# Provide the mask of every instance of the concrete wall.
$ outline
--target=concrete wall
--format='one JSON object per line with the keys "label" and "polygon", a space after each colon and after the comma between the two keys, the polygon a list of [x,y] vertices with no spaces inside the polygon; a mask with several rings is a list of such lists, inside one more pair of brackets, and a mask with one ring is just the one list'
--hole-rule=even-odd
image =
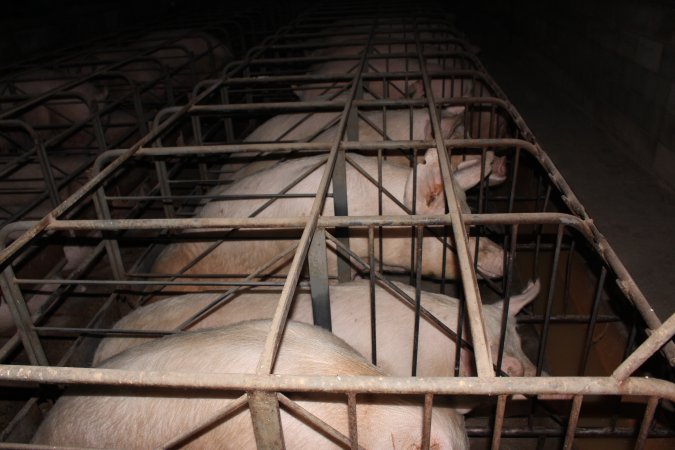
{"label": "concrete wall", "polygon": [[562,89],[640,166],[656,174],[671,187],[675,188],[675,75],[675,3],[667,0],[571,0],[564,2],[543,2],[536,0],[485,0],[474,3],[466,12],[472,20],[471,28],[485,24],[507,30],[519,42],[515,45],[533,46],[555,71],[541,75],[550,76],[552,88]]}

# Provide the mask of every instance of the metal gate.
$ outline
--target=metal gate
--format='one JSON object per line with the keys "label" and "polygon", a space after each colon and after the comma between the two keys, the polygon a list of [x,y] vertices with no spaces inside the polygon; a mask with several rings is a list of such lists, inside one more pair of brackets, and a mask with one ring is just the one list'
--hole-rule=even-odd
{"label": "metal gate", "polygon": [[[372,9],[364,5],[343,3],[307,12],[226,67],[222,77],[197,83],[187,103],[160,110],[147,133],[128,149],[106,151],[97,158],[91,179],[37,223],[15,223],[2,230],[2,290],[16,320],[17,334],[2,349],[2,382],[29,388],[30,401],[3,435],[9,447],[29,439],[39,418],[36,405],[51,394],[35,386],[70,385],[146,387],[170,396],[178,390],[192,398],[235,395],[211,421],[177,433],[161,446],[177,447],[242,407],[250,410],[258,448],[282,447],[284,440],[279,410],[296,415],[342,446],[358,448],[357,407],[371,394],[407,399],[423,408],[419,423],[422,448],[431,446],[432,412],[456,400],[476,406],[464,419],[472,448],[670,447],[673,443],[672,408],[675,392],[672,380],[674,317],[661,324],[629,274],[508,99],[491,78],[444,10],[432,7]],[[195,290],[217,293],[217,299],[180,325],[185,329],[241,293],[258,289],[279,292],[270,327],[255,375],[137,371],[88,368],[94,347],[106,336],[155,337],[179,330],[111,329],[121,314],[150,300]],[[370,314],[359,326],[369,328],[370,360],[376,364],[391,337],[377,338],[376,301],[384,289],[412,309],[411,336],[409,373],[388,377],[273,374],[275,359],[296,293],[309,292],[315,324],[331,330],[331,287],[357,276],[367,279]],[[494,322],[486,318],[489,303],[500,299],[508,312],[510,300],[534,278],[541,283],[539,298],[518,317],[519,331],[533,370],[524,377],[507,376],[507,313]],[[458,351],[451,371],[444,376],[418,376],[420,353],[444,346],[420,338],[421,322],[430,324],[471,355],[470,373],[463,373]],[[66,277],[31,278],[28,263],[66,241],[87,255]],[[349,427],[340,432],[309,413],[292,400],[300,393],[340,394],[344,400]],[[424,291],[434,291],[458,298],[455,329],[423,307]],[[130,166],[150,167],[141,190],[121,192],[112,181]],[[55,318],[77,296],[94,305],[77,324],[60,325]],[[204,206],[217,201],[232,204],[257,201],[261,205],[238,215],[204,216]],[[256,242],[255,252],[270,252],[266,260],[230,267],[222,255],[242,255],[241,242]],[[44,312],[31,318],[25,303],[30,292],[46,284],[53,286]],[[151,264],[157,254],[189,245],[200,250],[162,270]],[[279,191],[241,190],[256,172],[261,178],[284,175]],[[418,200],[433,156],[427,149],[435,148],[441,177],[432,183],[433,198]],[[282,114],[293,123],[274,137],[253,133]],[[268,213],[280,201],[304,201],[301,213],[291,209]],[[477,180],[471,188],[457,180],[462,167],[472,167]],[[96,219],[67,217],[77,206],[96,211]],[[410,171],[405,183],[384,175],[402,171],[401,159]],[[370,194],[361,199],[350,181],[357,179]],[[500,185],[491,186],[490,171],[496,172],[504,170]],[[481,249],[499,247],[497,265]],[[426,209],[444,197],[441,213]],[[310,161],[295,172],[283,171],[300,161]],[[10,244],[7,237],[19,230],[27,230]],[[449,117],[462,125],[444,129]],[[427,125],[423,136],[416,135],[420,122]],[[415,287],[403,289],[400,279]]]}

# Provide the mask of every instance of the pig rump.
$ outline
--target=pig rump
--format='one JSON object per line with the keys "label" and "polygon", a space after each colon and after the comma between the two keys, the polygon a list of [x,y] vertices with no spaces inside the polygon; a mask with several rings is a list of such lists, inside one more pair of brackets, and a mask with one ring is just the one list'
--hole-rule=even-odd
{"label": "pig rump", "polygon": [[[70,389],[54,406],[34,437],[33,443],[57,445],[97,446],[131,448],[155,448],[211,419],[241,394],[210,393],[200,398],[184,398],[182,392],[173,392],[166,398],[155,392],[116,391],[113,395],[92,395],[91,389]],[[101,367],[112,369],[223,373],[254,373],[270,325],[270,321],[254,321],[223,328],[168,337],[134,348],[107,361]],[[383,376],[382,372],[370,364],[346,344],[328,332],[312,326],[290,322],[286,328],[274,369],[275,374],[348,376],[353,375]],[[358,443],[366,448],[413,448],[421,444],[422,406],[379,396],[357,396]],[[186,448],[256,448],[249,411],[240,407],[224,422],[212,427],[188,444]],[[299,405],[344,435],[349,435],[345,395],[320,393],[315,395],[291,395]],[[434,408],[431,429],[431,448],[454,449],[469,448],[462,417],[450,409]],[[336,442],[281,408],[281,420],[286,448],[339,448]]]}

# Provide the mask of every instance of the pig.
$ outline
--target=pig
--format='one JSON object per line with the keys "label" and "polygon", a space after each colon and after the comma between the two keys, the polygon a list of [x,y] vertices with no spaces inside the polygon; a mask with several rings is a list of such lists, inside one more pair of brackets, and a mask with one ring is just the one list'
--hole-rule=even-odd
{"label": "pig", "polygon": [[[103,149],[93,135],[93,129],[89,127],[79,132],[76,138],[77,142],[70,139],[65,143],[75,145],[72,151],[48,151],[49,169],[56,184],[59,188],[60,200],[67,198],[88,181],[90,177],[86,171],[94,161],[96,154]],[[9,163],[6,172],[0,181],[0,190],[7,195],[0,196],[0,207],[11,211],[15,211],[25,206],[46,192],[46,177],[36,155],[33,159],[17,163],[14,170],[9,171]],[[134,115],[122,110],[114,110],[101,116],[101,121],[104,128],[104,138],[106,142],[106,147],[117,148],[122,145],[128,145],[139,138],[138,120]],[[41,218],[55,206],[48,200],[39,205],[26,216],[21,217],[37,220]],[[66,183],[66,179],[75,173],[79,174]],[[79,150],[90,150],[85,152]]]}
{"label": "pig", "polygon": [[[320,112],[318,113],[297,113],[277,115],[265,122],[245,138],[245,142],[330,142],[335,139],[340,112]],[[361,111],[358,123],[358,141],[384,141],[384,123],[386,119],[386,140],[417,140],[432,139],[428,109],[416,108],[411,110],[405,109],[390,109],[384,114],[380,111]],[[242,153],[233,155],[234,164],[230,163],[224,166],[228,174],[220,179],[233,181],[274,165],[279,159],[270,158],[265,154]],[[464,132],[463,123],[464,107],[448,107],[441,111],[441,125],[444,138],[462,137]],[[405,157],[384,156],[396,162],[408,165],[410,161]],[[254,162],[246,164],[250,159]]]}
{"label": "pig", "polygon": [[[38,287],[36,293],[29,297],[24,295],[29,312],[33,321],[37,318],[37,314],[41,313],[50,297],[60,286],[58,283],[47,283]],[[4,298],[0,294],[0,338],[11,338],[16,332],[15,321],[8,305]],[[86,291],[85,286],[79,286],[73,290],[77,293],[82,293]]]}
{"label": "pig", "polygon": [[[337,34],[310,43],[321,45],[316,49],[308,52],[308,56],[355,56],[360,54],[365,50],[368,37],[368,30],[364,30],[365,34]],[[414,32],[395,31],[377,34],[374,38],[372,45],[373,54],[418,53]],[[459,52],[466,50],[472,53],[477,53],[477,48],[459,40],[455,37],[427,31],[428,32],[420,32],[421,46],[423,52],[455,51]],[[427,42],[430,41],[438,41],[449,37],[453,39],[446,42]],[[344,29],[344,32],[353,33],[352,29]]]}
{"label": "pig", "polygon": [[[399,99],[410,97],[420,97],[421,81],[412,81],[401,78],[391,80],[386,83],[373,79],[365,80],[363,84],[365,92],[365,98],[376,98]],[[467,97],[472,95],[474,85],[471,79],[457,78],[453,79],[445,78],[441,79],[437,78],[431,80],[431,86],[435,98],[450,97]],[[381,59],[370,59],[367,64],[367,71],[371,73],[384,72],[420,72],[419,60],[401,58]],[[308,101],[317,99],[321,97],[328,98],[334,97],[344,92],[346,84],[339,86],[335,86],[330,83],[322,83],[321,88],[311,84],[304,86],[295,86],[294,92],[301,101]],[[349,74],[358,68],[359,60],[339,60],[313,65],[307,73],[315,75]],[[426,66],[430,72],[444,71],[443,67],[428,61]],[[385,96],[385,86],[387,91]]]}
{"label": "pig", "polygon": [[[161,397],[161,393],[127,389],[122,392],[92,395],[92,388],[69,388],[56,403],[35,434],[32,443],[65,446],[132,448],[156,448],[179,435],[193,429],[215,416],[241,394],[237,392],[208,393],[204,395],[171,391],[167,397]],[[129,370],[216,373],[255,373],[257,362],[271,325],[271,321],[249,321],[226,327],[168,337],[133,348],[103,363],[100,368]],[[382,377],[387,375],[369,363],[346,343],[325,330],[301,323],[289,322],[286,326],[274,368],[274,374],[288,375],[347,377],[356,375]],[[356,414],[359,445],[368,449],[421,448],[422,405],[382,395],[371,394],[357,396]],[[187,444],[186,448],[224,448],[243,449],[256,448],[249,409],[240,409]],[[310,394],[288,393],[289,397],[300,406],[344,435],[349,436],[348,417],[345,396],[326,393]],[[462,416],[452,409],[436,406],[432,410],[431,427],[431,449],[469,449]],[[343,448],[281,407],[280,417],[285,447],[291,449]]]}
{"label": "pig", "polygon": [[[91,106],[95,104],[104,102],[108,96],[108,89],[100,88],[88,82],[83,82],[62,93],[63,95],[74,94],[79,97],[61,97],[57,96],[48,99],[44,102],[20,113],[15,118],[23,121],[35,129],[39,138],[45,141],[74,124],[80,123],[89,119],[92,113]],[[57,88],[71,81],[66,76],[55,71],[47,70],[42,70],[32,73],[30,79],[18,80],[13,82],[13,88],[18,95],[25,95],[29,97],[35,97]],[[21,133],[14,132],[13,135],[20,135],[14,141],[18,142],[19,147],[32,147],[34,143]],[[1,146],[11,150],[13,139],[2,140]],[[76,146],[81,144],[77,136],[70,138],[70,145]],[[21,103],[17,103],[7,108],[12,108]]]}
{"label": "pig", "polygon": [[[211,34],[206,32],[190,32],[186,30],[169,30],[153,32],[143,36],[130,45],[140,50],[150,49],[158,45],[162,46],[149,54],[163,61],[171,68],[176,68],[188,63],[192,57],[195,62],[196,79],[185,79],[184,83],[190,86],[201,80],[218,74],[233,57],[230,49]],[[189,73],[191,69],[189,65],[179,73]]]}
{"label": "pig", "polygon": [[[281,114],[270,119],[257,128],[246,138],[244,142],[295,142],[299,141],[318,142],[329,142],[335,139],[336,129],[339,113],[309,113]],[[428,110],[423,108],[408,109],[390,109],[384,114],[380,111],[362,111],[359,120],[359,130],[358,139],[362,142],[386,140],[383,135],[385,118],[387,140],[426,140],[433,139]],[[280,160],[276,151],[274,155],[245,153],[232,155],[231,162],[223,166],[220,179],[226,181],[234,181],[275,165]],[[453,154],[451,158],[451,168],[461,189],[466,190],[478,184],[481,179],[481,156],[474,154]],[[440,123],[444,139],[465,138],[463,123],[465,108],[461,106],[451,106],[441,110]],[[505,181],[505,171],[493,170],[494,153],[489,151],[483,165],[483,176],[488,177],[492,186]],[[387,161],[409,166],[411,160],[406,156],[393,152],[385,155]]]}
{"label": "pig", "polygon": [[[316,193],[323,172],[325,155],[290,160],[242,179],[230,185],[214,187],[207,195],[230,195],[280,192],[289,182],[306,174],[288,193]],[[232,274],[251,273],[278,254],[291,247],[292,240],[247,240],[244,235],[234,240],[226,240],[184,273],[189,274]],[[417,165],[417,190],[415,212],[419,214],[445,214],[445,198],[436,149],[428,149],[425,155],[425,163]],[[346,164],[346,184],[350,215],[378,215],[378,187],[361,175],[351,164]],[[388,270],[411,271],[411,262],[409,228],[395,228],[383,229],[384,252],[381,256],[376,244],[375,256]],[[162,274],[180,273],[185,266],[209,247],[211,242],[173,243],[164,249],[155,262],[151,271]],[[393,196],[409,208],[413,208],[413,169],[384,162],[382,169],[382,184]],[[266,199],[248,199],[244,200],[209,201],[199,210],[198,217],[247,217],[264,203]],[[486,238],[480,238],[478,255],[473,255],[482,276],[494,278],[503,275],[503,249]],[[255,217],[299,217],[308,214],[313,198],[300,198],[277,199]],[[435,236],[423,237],[422,275],[439,278],[443,273],[442,263],[444,246]],[[373,178],[377,179],[378,160],[353,153],[349,156]],[[351,249],[362,258],[368,258],[367,238],[361,234],[350,238]],[[399,215],[407,213],[384,194],[382,215]],[[456,278],[458,274],[456,258],[449,249],[445,267],[445,277]],[[323,210],[324,215],[334,215],[332,199],[327,197]],[[335,273],[336,257],[328,255],[329,273]],[[475,252],[475,237],[469,239],[470,252]],[[286,265],[281,270],[288,270]]]}
{"label": "pig", "polygon": [[[396,376],[407,376],[411,375],[412,359],[414,309],[400,300],[386,288],[376,285],[377,366],[386,372]],[[370,288],[368,280],[356,280],[330,286],[332,331],[367,358],[371,359],[371,329]],[[114,329],[165,331],[173,330],[221,297],[219,293],[197,293],[172,297],[141,307],[124,317],[114,325]],[[246,320],[272,318],[281,291],[251,289],[237,294],[188,328],[193,330],[223,326]],[[453,376],[456,344],[427,319],[421,316],[417,375],[426,377]],[[522,294],[511,296],[502,366],[502,370],[510,376],[535,376],[536,368],[524,353],[515,325],[515,315],[536,298],[540,289],[539,281],[530,282]],[[453,297],[422,291],[421,305],[452,330],[457,330],[459,300]],[[103,340],[94,354],[95,365],[128,349],[153,339],[148,337],[111,337]],[[503,306],[502,301],[482,307],[493,361],[497,362]],[[306,290],[297,290],[288,318],[299,322],[312,323],[312,307],[310,293]],[[466,377],[475,374],[470,352],[462,348],[459,374]],[[413,287],[400,283],[394,283],[414,300],[415,292]],[[463,338],[471,341],[466,333]]]}
{"label": "pig", "polygon": [[155,101],[167,105],[171,102],[165,80],[173,86],[189,91],[197,82],[217,75],[233,57],[229,48],[212,35],[204,32],[191,33],[187,30],[171,30],[154,32],[140,37],[118,49],[102,51],[93,56],[98,65],[109,65],[116,62],[128,59],[132,60],[116,68],[140,85],[147,85],[141,92],[144,101]]}
{"label": "pig", "polygon": [[[435,99],[443,98],[494,95],[484,93],[473,80],[464,78],[434,77],[433,72],[441,72],[446,70],[441,62],[431,58],[426,65],[431,77],[431,87]],[[388,91],[385,97],[384,82],[374,80],[364,81],[366,98],[382,98],[395,99],[410,98],[419,99],[427,96],[422,78],[414,80],[392,80],[388,82]],[[471,124],[472,138],[502,138],[507,136],[507,117],[498,113],[493,120],[488,110],[472,113]],[[367,72],[419,72],[419,62],[415,59],[394,58],[390,59],[373,59],[369,60],[366,68]],[[295,87],[294,91],[300,100],[306,101],[322,98],[332,98],[344,91],[344,85],[340,86],[324,83],[324,88],[311,85]],[[336,60],[313,65],[307,73],[314,74],[351,74],[358,66],[359,60]],[[359,47],[335,47],[322,50],[322,56],[348,56]],[[459,67],[454,63],[449,66],[453,69],[475,69],[473,65]],[[392,53],[384,48],[380,54]],[[375,46],[377,50],[381,46]]]}
{"label": "pig", "polygon": [[[10,211],[15,212],[33,201],[46,192],[46,178],[41,166],[36,162],[23,165],[17,165],[17,169],[6,175],[0,182],[0,188],[6,195],[0,196],[0,207]],[[64,178],[75,172],[82,172],[87,162],[91,162],[91,158],[76,154],[64,155],[54,152],[49,155],[49,167],[57,186],[63,183]],[[41,218],[55,206],[47,198],[22,218],[37,220]],[[60,199],[64,199],[87,180],[83,174],[74,178],[69,185],[60,188]]]}

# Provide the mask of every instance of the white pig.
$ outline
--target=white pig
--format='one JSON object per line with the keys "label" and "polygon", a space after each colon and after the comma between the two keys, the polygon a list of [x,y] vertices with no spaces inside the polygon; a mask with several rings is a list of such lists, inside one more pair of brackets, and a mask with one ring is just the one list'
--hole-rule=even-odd
{"label": "white pig", "polygon": [[[132,448],[154,448],[210,419],[242,393],[236,392],[207,393],[203,398],[192,392],[188,398],[182,391],[172,391],[170,396],[139,391],[116,392],[112,395],[91,395],[91,388],[71,388],[56,403],[34,437],[33,443],[68,446]],[[105,362],[101,368],[112,369],[215,373],[254,373],[270,326],[270,321],[252,321],[213,330],[184,334],[159,340],[139,346]],[[313,326],[289,322],[286,327],[274,369],[274,374],[321,375],[348,377],[353,375],[384,376],[383,372],[370,364],[344,342],[330,333]],[[367,449],[421,448],[422,406],[380,395],[357,396],[358,444]],[[249,409],[243,409],[236,412],[189,443],[186,448],[218,448],[249,449],[256,448]],[[346,400],[343,395],[312,394],[287,394],[302,407],[344,435],[349,436]],[[451,409],[435,407],[432,413],[431,432],[431,449],[468,449],[468,443],[462,417]],[[339,448],[335,442],[280,408],[280,416],[285,447],[291,449]]]}
{"label": "white pig", "polygon": [[[108,97],[108,91],[104,88],[100,89],[92,84],[84,81],[59,95],[74,94],[78,97],[62,97],[58,95],[51,97],[38,105],[31,107],[13,118],[23,121],[34,128],[41,139],[46,140],[64,130],[71,125],[85,121],[92,113],[90,106],[103,101]],[[42,70],[31,73],[30,79],[17,80],[12,83],[17,95],[25,95],[31,97],[36,97],[61,86],[72,80],[57,72],[48,70]],[[11,137],[18,136],[17,140],[22,147],[32,147],[32,141],[28,141],[24,133],[12,132]],[[79,145],[78,134],[68,140],[73,146]],[[0,143],[0,147],[11,148],[13,144],[3,139]],[[22,102],[17,102],[12,105],[8,105],[6,109],[13,108]]]}
{"label": "white pig", "polygon": [[[257,128],[246,138],[244,142],[330,142],[335,139],[339,114],[334,112],[282,114],[270,119]],[[363,142],[391,140],[427,140],[433,138],[428,110],[420,107],[411,110],[391,109],[384,114],[380,111],[362,111],[359,118],[358,141]],[[220,179],[226,181],[234,181],[273,166],[280,161],[279,154],[249,153],[233,154],[230,162],[224,166]],[[476,154],[457,154],[451,155],[450,161],[454,176],[462,190],[466,190],[478,184],[481,179],[481,156]],[[461,106],[442,108],[440,120],[443,139],[465,138],[463,122],[465,108]],[[488,177],[490,185],[495,185],[505,181],[505,172],[503,164],[494,164],[502,160],[489,150],[483,163],[483,176]],[[399,152],[394,151],[383,154],[389,162],[410,166],[410,159]],[[423,159],[421,153],[418,158]]]}
{"label": "white pig", "polygon": [[[411,375],[413,339],[414,309],[383,287],[376,285],[377,364],[383,370],[395,376],[407,376]],[[368,280],[357,280],[330,286],[332,331],[367,358],[371,359],[371,330],[370,289]],[[183,323],[220,297],[219,293],[201,293],[171,297],[135,310],[116,323],[113,329],[168,331],[176,329]],[[242,292],[230,299],[188,328],[193,330],[227,325],[245,320],[272,318],[281,291],[255,290]],[[418,376],[453,376],[456,344],[425,317],[421,317],[417,371]],[[535,299],[539,292],[539,282],[528,285],[524,292],[511,298],[506,334],[502,368],[509,376],[534,376],[536,369],[522,350],[520,338],[516,330],[514,316],[525,306]],[[452,330],[457,331],[458,300],[449,296],[422,291],[421,305]],[[503,306],[502,301],[489,305],[482,305],[493,361],[497,362]],[[146,342],[153,338],[131,337],[123,338],[110,337],[102,341],[94,357],[94,365],[129,348]],[[291,320],[312,323],[312,309],[310,292],[300,289],[296,294],[289,316]],[[466,376],[474,373],[473,360],[468,350],[462,349],[460,375]],[[410,285],[395,283],[414,300],[416,291]],[[467,327],[463,338],[470,342]]]}
{"label": "white pig", "polygon": [[[214,187],[209,195],[233,195],[278,193],[292,181],[309,171],[288,193],[315,193],[323,173],[325,155],[291,160],[244,178],[231,185]],[[234,274],[251,273],[278,254],[290,247],[293,241],[249,239],[242,235],[234,240],[226,240],[184,273],[189,274]],[[417,165],[416,214],[445,214],[445,198],[436,149],[429,149],[425,156],[426,163]],[[346,179],[349,215],[378,215],[378,187],[361,175],[351,164],[347,164]],[[409,228],[394,228],[383,230],[384,251],[381,256],[376,244],[375,257],[391,270],[410,271],[411,250]],[[153,272],[165,274],[177,273],[210,246],[210,242],[196,242],[170,244],[154,262]],[[409,208],[413,207],[413,169],[385,162],[382,168],[382,184],[393,196]],[[247,217],[264,203],[266,199],[245,199],[241,200],[216,200],[206,203],[197,217]],[[479,270],[485,277],[500,277],[503,272],[503,249],[486,238],[481,238],[477,261]],[[279,198],[256,216],[258,217],[302,217],[310,210],[313,198]],[[441,241],[433,236],[423,237],[422,274],[439,278],[443,272],[442,262],[444,247]],[[349,155],[372,178],[377,179],[377,159],[356,154]],[[362,235],[349,238],[351,249],[362,258],[368,257],[367,238]],[[398,215],[406,213],[384,194],[382,215]],[[449,249],[445,267],[445,277],[456,278],[458,274],[455,257]],[[329,216],[334,214],[332,198],[326,198],[322,214]],[[336,257],[328,255],[329,272],[335,273]],[[469,248],[473,254],[475,240],[471,236]]]}
{"label": "white pig", "polygon": [[232,58],[229,48],[220,42],[212,35],[204,32],[194,33],[184,30],[168,30],[155,32],[144,35],[127,44],[116,49],[102,51],[93,56],[101,66],[132,58],[133,60],[117,68],[139,85],[154,83],[141,94],[145,101],[159,101],[165,104],[168,100],[168,90],[165,81],[175,88],[180,88],[184,91],[191,89],[194,84],[204,79],[216,76]]}
{"label": "white pig", "polygon": [[[353,34],[353,29],[336,30],[351,34],[338,34],[320,39],[309,43],[321,45],[320,47],[308,53],[308,56],[353,56],[358,55],[365,50],[369,30],[364,30],[365,34]],[[371,47],[374,54],[416,53],[420,50],[415,41],[415,34],[411,32],[393,31],[395,32],[381,32],[375,36]],[[422,52],[454,51],[458,52],[466,50],[476,54],[477,47],[468,44],[446,33],[435,33],[426,31],[419,33]],[[448,38],[454,39],[444,42],[440,40]]]}
{"label": "white pig", "polygon": [[[266,121],[245,138],[245,142],[331,142],[335,139],[340,112],[318,112],[307,113],[280,114]],[[358,121],[358,140],[362,142],[393,140],[420,140],[431,139],[432,135],[428,110],[421,108],[409,109],[390,109],[384,114],[380,111],[361,111]],[[274,155],[245,153],[232,155],[232,162],[223,167],[227,172],[221,179],[230,181],[237,180],[266,168],[271,167],[279,161],[278,157],[279,153],[275,151]],[[463,120],[464,107],[449,107],[442,110],[440,122],[444,139],[455,137],[463,137],[464,129],[462,124]],[[385,154],[388,160],[406,165],[410,165],[406,156],[393,156]],[[390,152],[394,155],[398,152]]]}
{"label": "white pig", "polygon": [[[363,86],[367,98],[377,98],[400,99],[409,97],[420,90],[421,83],[401,78],[385,82],[374,79],[364,80]],[[435,98],[456,97],[466,97],[472,95],[474,85],[471,79],[457,78],[431,78],[431,86]],[[401,72],[420,72],[419,60],[402,58],[380,59],[369,59],[367,66],[368,73]],[[344,92],[347,82],[338,83],[335,87],[333,82],[321,82],[320,87],[314,84],[295,86],[294,93],[303,101],[313,100],[323,96],[336,96]],[[351,74],[359,67],[359,60],[353,60],[339,60],[313,65],[307,73],[314,75]],[[443,67],[429,62],[425,65],[430,72],[440,72],[444,71]],[[385,96],[385,86],[387,91]]]}

